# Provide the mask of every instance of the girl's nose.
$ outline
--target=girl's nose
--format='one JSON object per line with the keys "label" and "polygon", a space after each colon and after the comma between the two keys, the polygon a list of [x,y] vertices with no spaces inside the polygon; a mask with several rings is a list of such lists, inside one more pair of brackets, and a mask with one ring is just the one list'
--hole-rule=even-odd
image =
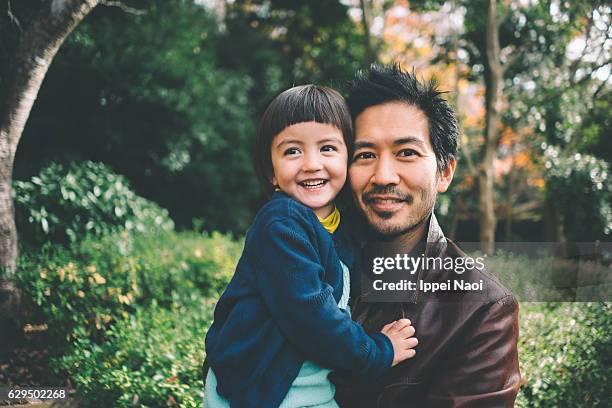
{"label": "girl's nose", "polygon": [[302,170],[306,172],[313,172],[321,170],[323,166],[322,165],[319,155],[315,154],[305,154],[303,163]]}

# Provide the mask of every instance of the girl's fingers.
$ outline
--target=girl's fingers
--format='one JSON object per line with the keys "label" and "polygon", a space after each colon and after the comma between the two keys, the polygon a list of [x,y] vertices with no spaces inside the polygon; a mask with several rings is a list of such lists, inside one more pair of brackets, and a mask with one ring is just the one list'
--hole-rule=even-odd
{"label": "girl's fingers", "polygon": [[[403,335],[408,328],[412,328],[411,332],[414,333],[414,329],[411,325],[411,321],[408,319],[400,319],[387,324],[381,330],[381,332],[386,333],[395,332],[399,333]],[[405,336],[410,338],[410,335]],[[408,333],[411,331],[409,329]]]}
{"label": "girl's fingers", "polygon": [[407,326],[401,329],[403,330],[400,331],[403,336],[406,336],[403,338],[408,338],[413,336],[415,333],[415,328],[412,326]]}
{"label": "girl's fingers", "polygon": [[413,349],[406,349],[408,350],[403,350],[400,354],[400,356],[399,361],[401,362],[411,358],[415,356],[416,355],[416,351]]}
{"label": "girl's fingers", "polygon": [[407,349],[414,349],[418,344],[418,339],[414,337],[409,337],[411,338],[407,339],[405,345]]}
{"label": "girl's fingers", "polygon": [[392,321],[392,326],[391,328],[396,331],[400,331],[407,327],[411,325],[411,321],[408,319],[399,319],[393,322]]}

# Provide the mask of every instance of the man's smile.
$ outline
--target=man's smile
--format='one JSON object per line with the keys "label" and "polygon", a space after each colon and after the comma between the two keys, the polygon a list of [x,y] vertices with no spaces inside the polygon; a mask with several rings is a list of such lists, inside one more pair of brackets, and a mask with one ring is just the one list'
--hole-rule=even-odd
{"label": "man's smile", "polygon": [[364,193],[362,197],[364,203],[371,207],[376,212],[382,212],[386,213],[395,212],[402,208],[405,205],[409,205],[413,200],[411,195],[407,194],[398,195],[380,194]]}

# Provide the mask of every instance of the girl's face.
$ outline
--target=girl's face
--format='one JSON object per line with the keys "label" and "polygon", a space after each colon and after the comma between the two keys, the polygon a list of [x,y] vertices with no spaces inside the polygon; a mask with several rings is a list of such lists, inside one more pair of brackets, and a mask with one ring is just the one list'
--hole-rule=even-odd
{"label": "girl's face", "polygon": [[312,209],[319,217],[324,218],[328,216],[333,209],[333,201],[344,185],[347,175],[348,152],[341,131],[333,125],[314,122],[302,122],[287,127],[272,139],[271,152],[271,158],[274,174],[271,179],[272,183],[293,198]]}

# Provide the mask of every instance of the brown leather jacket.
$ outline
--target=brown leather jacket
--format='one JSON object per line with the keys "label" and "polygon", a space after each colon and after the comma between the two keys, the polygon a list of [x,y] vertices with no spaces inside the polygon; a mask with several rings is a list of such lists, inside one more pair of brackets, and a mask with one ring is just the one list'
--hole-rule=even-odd
{"label": "brown leather jacket", "polygon": [[[411,300],[406,302],[368,302],[371,292],[364,291],[353,303],[352,317],[369,332],[380,331],[385,324],[403,317],[409,318],[415,327],[419,343],[415,357],[397,365],[375,385],[363,384],[337,374],[332,378],[336,384],[336,399],[340,407],[385,407],[512,407],[519,389],[520,377],[517,348],[518,332],[518,303],[515,297],[485,270],[471,269],[461,275],[472,281],[483,281],[483,290],[478,292],[431,296],[417,290]],[[466,257],[456,244],[445,238],[434,215],[431,215],[425,256]],[[418,274],[420,280],[444,282],[457,276],[453,271]]]}

